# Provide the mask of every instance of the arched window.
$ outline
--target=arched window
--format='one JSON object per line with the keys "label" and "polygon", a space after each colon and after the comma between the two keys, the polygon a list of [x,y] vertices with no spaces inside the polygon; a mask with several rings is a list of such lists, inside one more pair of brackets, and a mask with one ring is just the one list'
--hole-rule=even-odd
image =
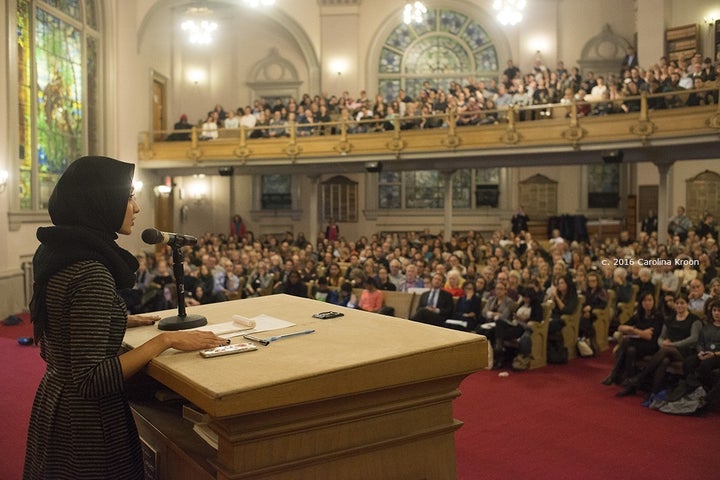
{"label": "arched window", "polygon": [[[480,22],[464,13],[446,9],[429,9],[420,24],[400,24],[391,31],[380,49],[377,68],[378,92],[388,101],[394,100],[403,89],[409,97],[417,98],[430,89],[450,93],[454,84],[465,86],[470,78],[480,81],[499,80],[498,52],[490,36]],[[384,172],[380,174],[378,184],[378,206],[381,210],[443,208],[445,202],[446,176],[435,170],[406,172]],[[460,169],[453,177],[453,208],[473,209],[480,207],[498,208],[499,186],[499,168],[487,169]]]}
{"label": "arched window", "polygon": [[102,60],[102,32],[99,0],[16,0],[15,28],[10,29],[17,32],[17,65],[18,133],[19,206],[22,211],[47,209],[47,202],[57,180],[71,161],[85,154],[96,154],[102,151],[101,123],[99,116],[99,105],[102,97],[99,82]]}
{"label": "arched window", "polygon": [[497,79],[499,71],[498,56],[495,46],[484,28],[474,19],[462,13],[450,10],[432,9],[425,14],[423,23],[410,25],[400,24],[388,36],[381,50],[378,63],[378,90],[388,101],[394,99],[402,88],[412,97],[418,96],[423,89],[423,85],[427,80],[432,88],[448,91],[452,81],[464,85],[469,76],[484,80]]}

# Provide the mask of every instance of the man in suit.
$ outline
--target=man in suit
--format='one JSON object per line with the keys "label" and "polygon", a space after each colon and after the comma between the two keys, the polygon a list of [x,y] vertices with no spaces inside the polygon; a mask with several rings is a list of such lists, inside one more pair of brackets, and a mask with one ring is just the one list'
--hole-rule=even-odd
{"label": "man in suit", "polygon": [[638,66],[638,59],[634,48],[630,46],[627,50],[627,54],[624,57],[621,64],[621,78],[623,78],[624,72]]}
{"label": "man in suit", "polygon": [[447,319],[451,317],[454,306],[452,295],[448,291],[441,289],[445,283],[445,277],[439,273],[435,273],[432,278],[431,283],[431,289],[423,293],[420,298],[419,308],[411,320],[432,325],[439,326]]}

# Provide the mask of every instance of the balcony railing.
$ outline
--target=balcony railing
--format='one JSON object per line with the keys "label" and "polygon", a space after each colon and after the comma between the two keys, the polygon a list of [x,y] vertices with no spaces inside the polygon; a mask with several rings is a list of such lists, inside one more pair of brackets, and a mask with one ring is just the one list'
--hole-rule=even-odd
{"label": "balcony railing", "polygon": [[[595,101],[539,105],[522,108],[515,107],[458,114],[452,113],[377,120],[341,121],[309,124],[289,123],[285,125],[287,136],[268,138],[254,138],[253,132],[264,132],[274,127],[265,125],[252,128],[220,129],[218,139],[202,141],[200,127],[185,131],[161,132],[142,132],[139,147],[140,163],[149,168],[172,168],[193,166],[323,164],[351,161],[407,159],[442,155],[451,151],[456,158],[483,155],[507,155],[537,151],[571,151],[602,148],[606,145],[622,145],[626,148],[652,146],[654,142],[666,144],[716,141],[720,132],[720,107],[716,104],[687,106],[687,99],[694,94],[711,94],[717,103],[718,90],[714,88],[642,95],[609,102]],[[621,104],[627,106],[627,112],[599,115],[589,113],[607,107],[617,110]],[[423,121],[438,124],[438,128],[407,128]],[[185,134],[186,141],[167,141],[171,134]],[[376,126],[379,122],[385,125],[383,132]]]}

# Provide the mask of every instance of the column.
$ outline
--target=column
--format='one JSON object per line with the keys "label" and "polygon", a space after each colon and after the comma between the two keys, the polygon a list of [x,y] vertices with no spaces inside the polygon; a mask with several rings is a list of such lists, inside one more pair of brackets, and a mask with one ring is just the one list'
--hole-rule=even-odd
{"label": "column", "polygon": [[659,173],[658,194],[658,207],[657,211],[658,225],[658,244],[667,244],[666,236],[667,236],[668,219],[672,212],[669,206],[669,200],[668,180],[669,172],[673,164],[673,161],[654,161]]}
{"label": "column", "polygon": [[451,171],[441,171],[440,174],[444,177],[445,181],[444,217],[444,225],[443,229],[445,241],[449,241],[452,236],[453,221],[453,178],[456,170]]}
{"label": "column", "polygon": [[308,177],[311,183],[310,196],[308,211],[309,215],[309,237],[306,239],[313,244],[313,248],[317,246],[317,240],[319,232],[318,213],[319,207],[318,192],[320,175],[309,175]]}
{"label": "column", "polygon": [[665,35],[666,19],[669,13],[669,2],[654,0],[637,0],[636,5],[637,5],[635,14],[637,35],[637,51],[639,62],[641,66],[648,66],[657,62],[665,53],[664,42]]}
{"label": "column", "polygon": [[355,0],[346,1],[342,4],[334,0],[319,0],[320,10],[320,28],[321,36],[320,57],[322,62],[321,81],[322,91],[331,94],[341,95],[343,91],[347,90],[353,98],[357,96],[360,90],[370,87],[358,84],[358,80],[366,77],[359,53],[359,1]]}
{"label": "column", "polygon": [[[171,185],[170,177],[166,177],[165,185],[154,187],[153,191],[154,197],[154,226],[158,229],[170,232],[174,231],[174,198],[175,192]],[[156,253],[163,251],[165,247],[163,244],[156,244],[155,249]]]}

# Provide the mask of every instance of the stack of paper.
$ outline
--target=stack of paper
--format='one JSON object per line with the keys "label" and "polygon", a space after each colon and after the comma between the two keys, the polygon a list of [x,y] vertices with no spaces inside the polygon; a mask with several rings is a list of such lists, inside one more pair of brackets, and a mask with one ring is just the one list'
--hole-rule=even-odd
{"label": "stack of paper", "polygon": [[289,327],[295,325],[294,323],[266,315],[262,314],[252,318],[248,318],[240,315],[233,315],[231,321],[215,324],[209,324],[205,326],[196,328],[196,330],[208,330],[224,338],[230,338],[251,333],[261,332],[275,330]]}

